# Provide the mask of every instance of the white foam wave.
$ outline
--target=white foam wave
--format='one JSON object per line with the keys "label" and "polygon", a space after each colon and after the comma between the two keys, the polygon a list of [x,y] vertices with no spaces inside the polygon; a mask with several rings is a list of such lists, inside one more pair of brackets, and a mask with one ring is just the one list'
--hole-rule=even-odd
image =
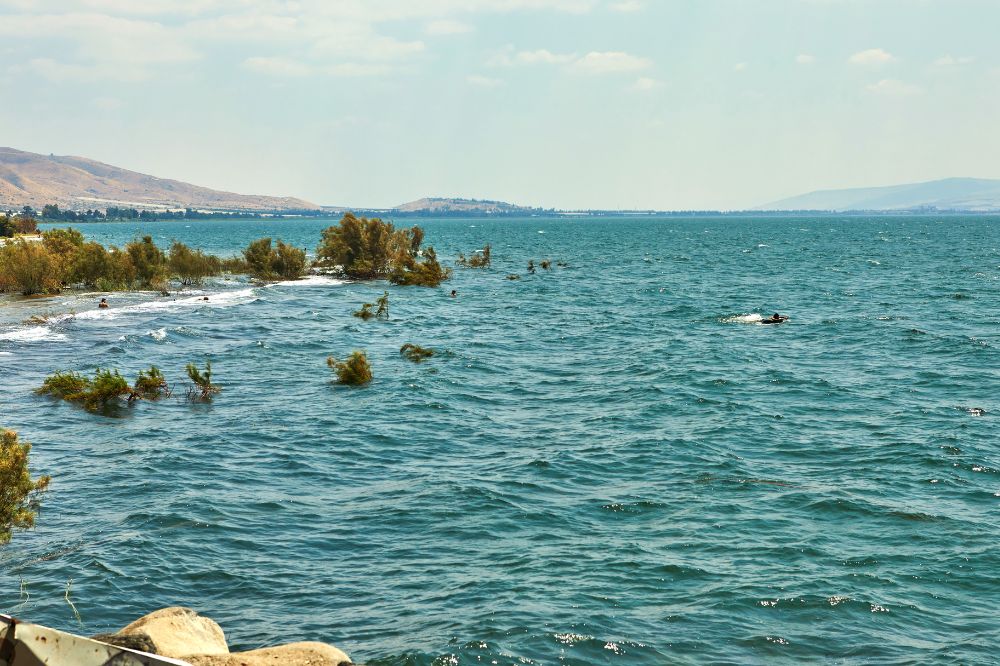
{"label": "white foam wave", "polygon": [[114,319],[123,314],[134,313],[152,313],[194,306],[217,307],[226,307],[248,303],[258,300],[253,287],[247,289],[224,292],[203,296],[199,295],[185,298],[156,300],[118,307],[91,310],[75,315],[76,319],[86,320],[93,319]]}
{"label": "white foam wave", "polygon": [[150,336],[155,340],[160,341],[167,337],[167,333],[166,328],[160,328],[160,329],[149,331],[148,334]]}
{"label": "white foam wave", "polygon": [[347,284],[346,280],[340,279],[326,275],[308,275],[304,277],[296,280],[281,281],[272,284],[275,286],[286,286],[299,287],[322,286],[333,286]]}
{"label": "white foam wave", "polygon": [[66,336],[62,333],[55,331],[50,326],[31,326],[33,327],[20,328],[0,333],[0,340],[19,342],[31,342],[54,341],[65,340]]}
{"label": "white foam wave", "polygon": [[760,323],[763,319],[762,315],[758,313],[754,313],[750,314],[736,315],[721,319],[723,323],[734,323],[753,324]]}

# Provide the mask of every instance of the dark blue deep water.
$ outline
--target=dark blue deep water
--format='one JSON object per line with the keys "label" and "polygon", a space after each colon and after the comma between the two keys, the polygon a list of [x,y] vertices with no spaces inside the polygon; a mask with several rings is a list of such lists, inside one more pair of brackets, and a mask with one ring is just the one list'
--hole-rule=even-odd
{"label": "dark blue deep water", "polygon": [[[987,217],[794,218],[790,219],[429,220],[421,222],[442,259],[493,243],[494,268],[458,271],[445,288],[429,289],[318,280],[264,286],[222,279],[185,294],[113,294],[111,311],[94,311],[98,293],[0,304],[0,421],[34,444],[33,468],[54,477],[35,531],[18,534],[0,553],[0,611],[83,634],[115,629],[158,607],[186,604],[219,621],[236,649],[304,639],[332,642],[367,664],[633,664],[828,661],[875,663],[988,663],[996,659],[1000,624],[1000,219]],[[210,406],[175,399],[138,404],[109,419],[31,393],[49,371],[113,366],[129,376],[154,363],[183,391],[183,366],[210,358],[223,391]],[[123,244],[140,232],[228,255],[262,234],[314,249],[326,221],[92,224],[81,227],[92,239]],[[365,348],[376,377],[365,389],[336,387],[324,359]],[[363,322],[349,313],[387,288],[392,319]],[[399,357],[406,341],[434,347],[439,355],[418,366]],[[531,258],[565,261],[569,266],[526,274]],[[71,314],[41,326],[19,324],[32,313]],[[751,314],[789,313],[783,326],[758,325]]]}

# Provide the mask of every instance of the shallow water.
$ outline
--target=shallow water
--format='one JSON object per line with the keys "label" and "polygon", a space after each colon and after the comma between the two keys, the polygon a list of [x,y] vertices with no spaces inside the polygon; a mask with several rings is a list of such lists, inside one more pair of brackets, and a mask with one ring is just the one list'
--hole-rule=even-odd
{"label": "shallow water", "polygon": [[[97,293],[5,303],[0,309],[1,422],[34,443],[33,467],[54,477],[35,531],[19,534],[0,554],[0,611],[85,634],[114,629],[157,607],[186,604],[218,620],[238,649],[298,639],[331,641],[370,665],[493,663],[640,664],[819,660],[990,663],[998,645],[1000,462],[1000,219],[991,217],[420,221],[442,258],[493,243],[494,268],[459,271],[438,290],[316,279],[265,286],[222,280],[167,298],[148,293],[111,295],[112,309],[96,311]],[[183,365],[210,357],[223,393],[209,406],[175,400],[138,404],[109,419],[31,394],[50,370],[113,366],[130,376],[153,362],[183,391]],[[327,221],[91,224],[79,228],[101,242],[124,243],[142,230],[166,246],[172,238],[224,255],[267,233],[312,249]],[[366,348],[376,380],[361,390],[333,386],[324,359]],[[349,314],[388,289],[391,320],[363,322]],[[405,341],[436,348],[440,354],[416,366],[397,354]],[[568,261],[569,266],[526,274],[530,258]],[[762,326],[755,314],[790,314],[787,325]],[[19,324],[33,314],[56,315],[44,325]],[[63,597],[68,579],[82,627]]]}

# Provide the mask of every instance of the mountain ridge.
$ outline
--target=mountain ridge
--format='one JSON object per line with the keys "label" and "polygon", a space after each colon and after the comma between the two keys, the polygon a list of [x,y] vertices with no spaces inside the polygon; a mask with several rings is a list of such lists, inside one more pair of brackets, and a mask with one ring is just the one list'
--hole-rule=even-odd
{"label": "mountain ridge", "polygon": [[994,179],[956,177],[920,182],[878,187],[817,190],[758,206],[753,210],[809,210],[850,211],[854,210],[889,211],[924,209],[980,211],[1000,210],[1000,180]]}
{"label": "mountain ridge", "polygon": [[72,156],[41,155],[8,147],[0,147],[0,208],[19,208],[25,205],[37,207],[52,203],[67,208],[122,206],[156,209],[179,208],[201,208],[213,210],[279,211],[290,210],[319,209],[317,205],[299,198],[240,194],[203,187],[177,180],[156,177],[82,157]]}

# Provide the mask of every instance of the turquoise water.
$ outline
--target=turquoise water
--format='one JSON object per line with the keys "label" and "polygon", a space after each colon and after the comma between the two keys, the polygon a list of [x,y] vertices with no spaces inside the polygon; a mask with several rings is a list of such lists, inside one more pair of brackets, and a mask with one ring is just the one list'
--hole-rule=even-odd
{"label": "turquoise water", "polygon": [[[996,659],[1000,594],[1000,223],[991,217],[421,221],[441,258],[493,243],[494,268],[462,271],[438,290],[320,280],[264,286],[223,280],[169,299],[150,294],[113,295],[111,311],[95,311],[97,294],[8,303],[0,308],[1,422],[34,443],[34,468],[54,477],[35,531],[19,534],[0,554],[0,611],[81,633],[114,629],[158,607],[181,603],[219,620],[238,649],[297,639],[332,641],[366,664],[580,664],[759,663],[831,660],[874,663],[988,663]],[[213,404],[141,403],[109,419],[31,394],[48,371],[110,365],[130,375],[154,362],[182,387],[183,365],[210,357],[223,392]],[[82,228],[91,238],[121,244],[141,232],[227,254],[266,233],[313,249],[327,221],[93,224]],[[335,387],[323,359],[366,348],[376,377],[367,389]],[[364,323],[349,313],[387,288],[392,319]],[[440,354],[421,366],[402,360],[397,351],[405,341],[434,347]],[[32,313],[71,313],[43,327],[17,324]],[[523,270],[531,257],[569,263],[531,276]],[[759,326],[751,315],[778,311],[792,316],[783,326]],[[80,623],[63,597],[69,579]]]}

